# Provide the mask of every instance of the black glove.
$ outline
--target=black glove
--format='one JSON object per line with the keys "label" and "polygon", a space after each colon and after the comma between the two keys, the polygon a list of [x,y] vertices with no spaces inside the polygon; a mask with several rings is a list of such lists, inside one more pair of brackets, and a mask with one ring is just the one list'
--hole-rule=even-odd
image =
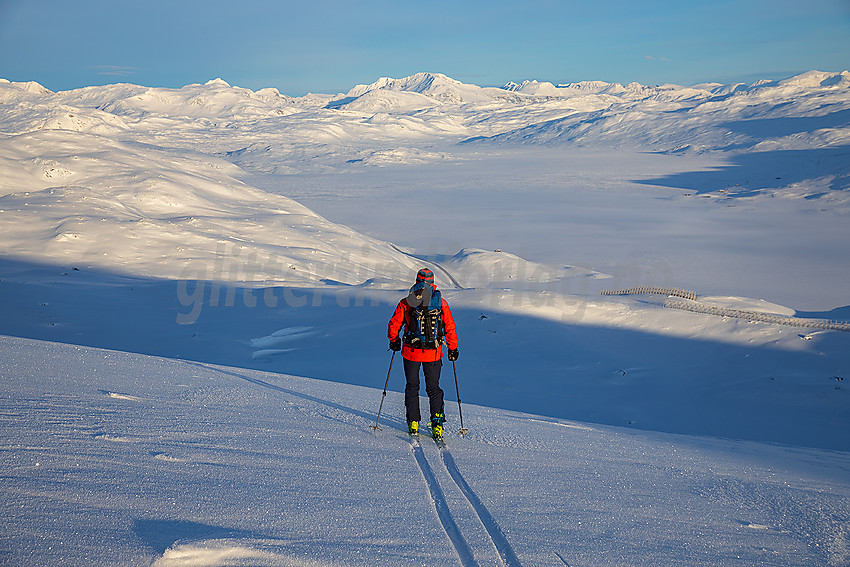
{"label": "black glove", "polygon": [[401,350],[401,341],[398,337],[394,339],[390,340],[389,347],[389,349],[395,352],[397,352]]}
{"label": "black glove", "polygon": [[459,355],[459,350],[457,349],[449,349],[448,354],[448,360],[451,361],[455,361],[458,359]]}

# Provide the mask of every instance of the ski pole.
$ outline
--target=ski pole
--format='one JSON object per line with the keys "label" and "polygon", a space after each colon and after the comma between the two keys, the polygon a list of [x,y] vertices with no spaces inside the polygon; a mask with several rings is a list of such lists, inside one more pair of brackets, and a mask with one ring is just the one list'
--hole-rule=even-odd
{"label": "ski pole", "polygon": [[394,359],[395,351],[393,351],[385,384],[384,389],[382,394],[381,403],[380,403],[375,425],[370,427],[373,431],[382,430],[378,425],[378,421],[379,421],[385,396],[386,396],[388,384]]}
{"label": "ski pole", "polygon": [[461,428],[458,432],[458,435],[465,437],[469,432],[469,430],[463,427],[463,422],[461,406],[461,402],[457,377],[456,366],[454,361],[452,361],[453,366],[453,370],[456,386],[456,390],[458,401],[459,416]]}

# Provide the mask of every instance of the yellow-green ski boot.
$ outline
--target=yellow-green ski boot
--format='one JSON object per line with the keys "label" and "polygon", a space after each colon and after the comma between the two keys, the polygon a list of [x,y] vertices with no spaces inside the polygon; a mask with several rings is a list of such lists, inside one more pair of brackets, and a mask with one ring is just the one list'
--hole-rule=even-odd
{"label": "yellow-green ski boot", "polygon": [[419,426],[419,422],[417,421],[412,421],[408,423],[409,430],[409,434],[412,435],[418,435]]}
{"label": "yellow-green ski boot", "polygon": [[432,435],[435,440],[442,440],[443,432],[443,427],[442,425],[445,420],[444,414],[436,414],[431,421],[431,425]]}

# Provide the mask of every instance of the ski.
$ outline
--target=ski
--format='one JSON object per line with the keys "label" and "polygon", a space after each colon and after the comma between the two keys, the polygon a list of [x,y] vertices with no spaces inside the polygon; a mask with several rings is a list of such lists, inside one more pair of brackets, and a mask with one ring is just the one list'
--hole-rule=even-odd
{"label": "ski", "polygon": [[[432,438],[437,446],[441,448],[446,448],[446,443],[442,435],[434,435],[432,431],[428,435],[428,437]],[[420,437],[418,431],[416,433],[410,432],[408,434],[410,441],[418,444]]]}
{"label": "ski", "polygon": [[442,433],[434,433],[432,426],[429,423],[429,429],[431,429],[431,435],[430,435],[435,442],[437,446],[441,448],[445,448],[446,444],[444,439]]}

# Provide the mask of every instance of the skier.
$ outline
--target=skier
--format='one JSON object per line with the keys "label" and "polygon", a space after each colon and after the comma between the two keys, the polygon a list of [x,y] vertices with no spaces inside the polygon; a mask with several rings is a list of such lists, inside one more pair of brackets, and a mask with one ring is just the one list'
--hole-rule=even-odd
{"label": "skier", "polygon": [[[391,350],[402,352],[406,383],[405,396],[406,416],[410,434],[417,435],[421,416],[419,402],[420,379],[419,370],[421,365],[424,374],[426,390],[429,398],[432,433],[435,438],[441,439],[443,430],[442,424],[445,420],[443,391],[439,385],[443,355],[442,346],[444,342],[448,347],[448,359],[455,362],[459,355],[455,322],[448,305],[436,288],[433,271],[425,267],[417,272],[416,282],[410,289],[409,295],[400,301],[388,323],[388,335]],[[404,327],[403,340],[398,337]]]}

